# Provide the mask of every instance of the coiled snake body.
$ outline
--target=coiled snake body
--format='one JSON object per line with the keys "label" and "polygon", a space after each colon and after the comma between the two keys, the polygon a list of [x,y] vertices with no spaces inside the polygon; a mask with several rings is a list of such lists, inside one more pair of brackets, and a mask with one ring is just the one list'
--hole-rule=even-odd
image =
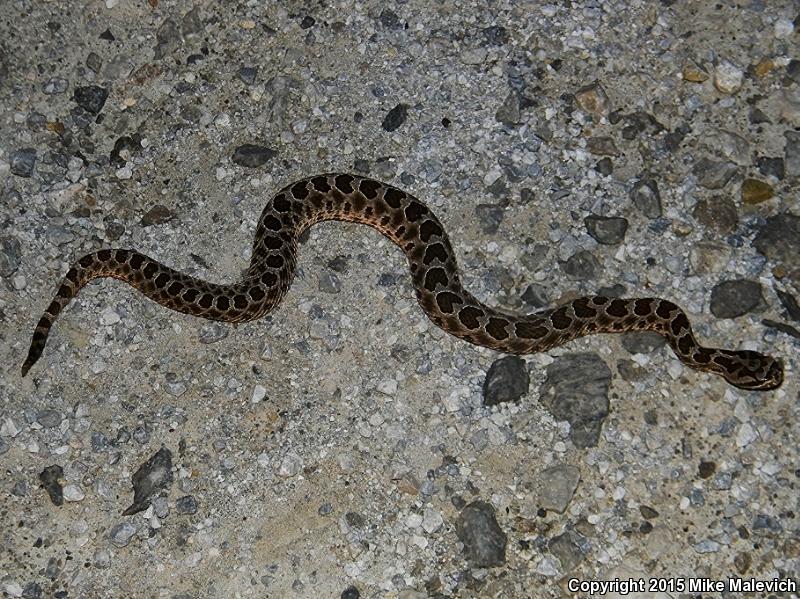
{"label": "coiled snake body", "polygon": [[485,306],[462,287],[453,250],[439,220],[423,202],[396,187],[367,178],[346,174],[325,174],[297,181],[278,192],[267,204],[257,226],[250,265],[242,282],[225,285],[211,283],[180,273],[135,250],[105,249],[84,256],[69,269],[56,295],[35,327],[30,350],[22,368],[23,377],[41,355],[49,332],[57,316],[82,287],[94,278],[111,277],[125,281],[155,302],[174,310],[212,320],[243,322],[259,318],[276,307],[289,289],[295,269],[298,237],[308,227],[325,219],[365,223],[381,232],[405,252],[419,304],[433,322],[452,335],[478,345],[513,354],[526,354],[544,351],[586,334],[650,330],[663,334],[680,360],[690,368],[719,374],[731,384],[744,389],[774,389],[783,381],[783,369],[780,360],[752,351],[735,351],[702,347],[694,338],[687,316],[675,303],[659,298],[618,299],[599,296],[581,297],[557,308],[523,316],[516,316]]}

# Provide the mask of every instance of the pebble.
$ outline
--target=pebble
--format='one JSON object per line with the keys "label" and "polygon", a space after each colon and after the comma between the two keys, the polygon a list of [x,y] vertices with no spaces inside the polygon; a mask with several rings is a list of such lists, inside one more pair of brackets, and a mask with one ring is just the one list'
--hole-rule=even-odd
{"label": "pebble", "polygon": [[242,66],[237,72],[239,79],[244,83],[248,85],[254,84],[258,73],[258,67],[246,66]]}
{"label": "pebble", "polygon": [[293,477],[301,470],[303,463],[301,457],[295,453],[292,452],[287,454],[282,460],[278,469],[278,475],[285,478]]}
{"label": "pebble", "polygon": [[111,528],[109,534],[109,538],[112,544],[120,548],[128,545],[133,537],[138,531],[136,525],[130,522],[123,522],[125,523],[118,524]]}
{"label": "pebble", "polygon": [[30,178],[33,174],[37,158],[37,152],[35,148],[22,148],[11,153],[9,157],[10,171],[15,175],[22,177]]}
{"label": "pebble", "polygon": [[324,272],[319,275],[318,282],[318,289],[324,293],[335,294],[339,293],[341,291],[342,287],[339,277],[333,272]]}
{"label": "pebble", "polygon": [[566,464],[561,464],[547,468],[538,474],[540,488],[537,497],[538,504],[541,508],[563,514],[573,497],[580,480],[580,471],[577,467]]}
{"label": "pebble", "polygon": [[66,501],[73,502],[78,502],[85,498],[85,494],[83,491],[78,485],[72,484],[66,484],[63,489],[63,496]]}
{"label": "pebble", "polygon": [[788,176],[800,177],[800,131],[785,131],[783,135],[785,139],[784,154],[785,171]]}
{"label": "pebble", "polygon": [[521,297],[522,301],[534,308],[541,308],[547,306],[549,303],[548,292],[546,287],[536,283],[531,283],[525,290]]}
{"label": "pebble", "polygon": [[580,250],[561,263],[562,269],[566,275],[573,279],[585,281],[595,279],[602,268],[599,262],[591,252],[587,250]]}
{"label": "pebble", "polygon": [[717,195],[707,199],[703,199],[697,202],[692,213],[693,217],[702,225],[711,230],[724,234],[732,233],[736,229],[739,219],[736,207],[732,200],[725,196]]}
{"label": "pebble", "polygon": [[593,238],[599,243],[606,245],[615,245],[621,243],[624,239],[628,226],[628,220],[622,217],[606,217],[594,215],[590,215],[584,218],[584,223],[589,234]]}
{"label": "pebble", "polygon": [[553,537],[548,544],[548,549],[560,562],[562,571],[569,571],[575,568],[585,557],[580,545],[581,544],[580,537],[575,532],[569,531]]}
{"label": "pebble", "polygon": [[762,292],[762,288],[760,282],[743,279],[721,281],[711,290],[710,311],[718,318],[736,318],[759,308],[765,304]]}
{"label": "pebble", "polygon": [[60,481],[63,477],[63,470],[61,466],[57,465],[52,465],[45,468],[39,474],[39,479],[53,504],[57,506],[63,505],[63,489]]}
{"label": "pebble", "polygon": [[146,212],[140,220],[140,224],[144,227],[163,224],[172,220],[176,217],[176,214],[166,206],[160,204],[156,204]]}
{"label": "pebble", "polygon": [[732,132],[723,130],[719,130],[711,136],[710,143],[716,148],[728,159],[734,163],[741,166],[748,166],[751,162],[751,154],[750,143],[741,136]]}
{"label": "pebble", "polygon": [[763,225],[759,226],[752,243],[759,252],[774,262],[781,263],[793,267],[800,263],[800,216],[789,213],[780,213],[767,218]]}
{"label": "pebble", "polygon": [[709,74],[701,67],[692,63],[684,66],[682,70],[682,78],[687,81],[697,83],[702,83],[709,79]]}
{"label": "pebble", "polygon": [[774,195],[774,190],[772,186],[765,182],[751,178],[747,178],[742,182],[741,189],[741,198],[743,203],[747,205],[754,205],[771,199]]}
{"label": "pebble", "polygon": [[262,401],[266,398],[267,393],[267,389],[263,386],[259,384],[256,384],[253,389],[251,397],[251,403],[258,403]]}
{"label": "pebble", "polygon": [[734,94],[742,87],[744,75],[743,70],[735,64],[727,60],[722,60],[717,65],[714,72],[714,86],[721,92],[727,94]]}
{"label": "pebble", "polygon": [[575,99],[578,105],[585,111],[600,116],[608,116],[610,108],[609,99],[604,89],[600,83],[596,82],[578,90],[575,94]]}
{"label": "pebble", "polygon": [[485,378],[483,388],[483,403],[488,406],[497,405],[501,403],[517,401],[528,392],[530,380],[525,360],[515,356],[506,356],[495,361],[490,367]]}
{"label": "pebble", "polygon": [[475,501],[466,505],[459,514],[456,524],[456,532],[459,539],[464,545],[464,553],[467,560],[473,567],[484,568],[502,566],[505,562],[505,556],[507,537],[497,522],[494,508],[491,504],[481,501]]}
{"label": "pebble", "polygon": [[497,232],[504,216],[504,211],[502,207],[494,204],[480,204],[475,207],[475,213],[478,219],[479,225],[481,229],[484,233],[491,234]]}
{"label": "pebble", "polygon": [[56,428],[62,423],[62,417],[61,413],[53,409],[42,409],[37,412],[37,422],[46,428]]}
{"label": "pebble", "polygon": [[757,439],[758,436],[752,425],[748,422],[744,422],[740,427],[737,433],[736,440],[737,447],[744,447],[750,444]]}
{"label": "pebble", "polygon": [[67,80],[59,77],[53,77],[47,81],[44,85],[42,89],[43,93],[50,95],[60,94],[65,92],[69,84]]}
{"label": "pebble", "polygon": [[724,161],[718,161],[707,158],[703,158],[694,165],[693,171],[699,185],[708,189],[721,189],[727,184],[736,173],[738,169],[736,165],[730,162]]}
{"label": "pebble", "polygon": [[732,249],[729,245],[711,241],[699,241],[693,246],[689,252],[689,263],[694,273],[699,275],[725,272],[733,253]]}
{"label": "pebble", "polygon": [[277,151],[268,148],[264,146],[252,144],[244,144],[234,149],[231,159],[235,164],[245,167],[254,168],[262,166],[277,155]]}
{"label": "pebble", "polygon": [[666,339],[659,334],[653,331],[643,331],[639,332],[629,332],[622,335],[621,343],[624,348],[632,354],[645,354],[650,353],[666,344]]}
{"label": "pebble", "polygon": [[512,127],[518,125],[521,119],[521,98],[517,91],[512,90],[506,97],[503,103],[495,114],[495,119],[508,127]]}
{"label": "pebble", "polygon": [[587,150],[594,155],[609,156],[619,156],[620,152],[612,138],[608,136],[595,136],[589,138],[587,141]]}
{"label": "pebble", "polygon": [[76,103],[87,111],[93,114],[99,114],[104,106],[109,93],[108,89],[95,85],[75,87],[73,94],[73,98]]}
{"label": "pebble", "polygon": [[172,454],[168,449],[163,447],[136,470],[132,477],[132,484],[134,491],[133,504],[124,511],[122,515],[131,515],[143,511],[149,507],[152,497],[159,492],[168,490],[173,482],[172,467]]}
{"label": "pebble", "polygon": [[195,514],[198,510],[197,500],[192,495],[186,495],[176,500],[175,505],[176,513],[182,515],[190,515]]}
{"label": "pebble", "polygon": [[24,290],[27,285],[27,281],[24,275],[17,275],[13,277],[12,282],[13,288],[18,291]]}
{"label": "pebble", "polygon": [[344,589],[340,595],[340,599],[360,599],[361,595],[357,587],[351,585]]}
{"label": "pebble", "polygon": [[762,175],[782,181],[785,176],[785,165],[783,157],[758,157],[756,164],[759,171]]}
{"label": "pebble", "polygon": [[400,127],[407,119],[409,105],[402,103],[398,104],[387,113],[382,122],[382,127],[385,131],[390,132],[394,131]]}
{"label": "pebble", "polygon": [[597,445],[602,425],[609,412],[609,402],[608,393],[611,381],[611,371],[602,359],[594,353],[573,353],[558,357],[547,367],[546,378],[540,389],[541,402],[546,406],[556,420],[567,420],[570,424],[570,437],[577,448],[593,447]]}
{"label": "pebble", "polygon": [[660,217],[662,212],[660,193],[656,181],[651,178],[646,177],[640,179],[634,184],[630,194],[631,199],[636,207],[647,217],[653,219]]}
{"label": "pebble", "polygon": [[424,516],[421,522],[422,529],[429,534],[433,534],[443,526],[444,522],[443,518],[440,512],[429,507],[425,509]]}
{"label": "pebble", "polygon": [[206,322],[201,327],[198,339],[201,344],[211,344],[216,343],[228,337],[231,326],[216,322]]}

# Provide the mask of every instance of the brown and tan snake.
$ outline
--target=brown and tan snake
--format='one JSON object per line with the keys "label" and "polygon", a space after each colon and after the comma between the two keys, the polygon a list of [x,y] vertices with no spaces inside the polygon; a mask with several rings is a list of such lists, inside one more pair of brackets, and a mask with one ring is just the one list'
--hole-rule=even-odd
{"label": "brown and tan snake", "polygon": [[35,328],[29,353],[22,367],[23,377],[42,354],[49,331],[58,315],[83,286],[96,277],[111,277],[125,281],[152,300],[170,309],[212,320],[241,323],[259,318],[278,306],[291,284],[295,270],[298,238],[305,229],[323,220],[340,220],[366,224],[380,231],[406,253],[418,302],[429,318],[446,332],[477,345],[512,354],[541,352],[588,334],[652,330],[664,336],[679,359],[689,367],[718,374],[735,387],[762,391],[777,388],[784,378],[781,360],[749,350],[736,351],[702,347],[694,338],[687,315],[673,302],[657,298],[618,299],[599,296],[581,297],[556,308],[524,316],[511,315],[483,305],[461,286],[454,252],[439,220],[422,201],[391,185],[351,174],[323,174],[295,182],[278,192],[267,204],[257,226],[249,269],[241,282],[227,285],[214,284],[188,276],[132,249],[105,249],[84,256],[69,269],[57,293]]}

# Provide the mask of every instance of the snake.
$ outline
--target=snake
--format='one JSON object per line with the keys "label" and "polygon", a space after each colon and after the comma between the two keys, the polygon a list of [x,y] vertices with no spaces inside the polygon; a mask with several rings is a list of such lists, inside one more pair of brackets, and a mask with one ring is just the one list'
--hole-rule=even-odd
{"label": "snake", "polygon": [[124,281],[155,302],[172,310],[206,319],[235,323],[256,320],[275,309],[289,290],[296,268],[299,236],[309,227],[321,221],[334,220],[362,223],[374,228],[402,249],[406,257],[418,303],[431,321],[446,332],[468,342],[505,353],[520,355],[542,352],[589,334],[654,331],[664,337],[679,360],[690,368],[717,374],[736,387],[749,390],[777,389],[783,381],[783,361],[754,351],[717,349],[702,346],[694,337],[687,314],[672,301],[655,297],[623,298],[598,295],[579,297],[565,304],[526,315],[515,315],[483,304],[461,285],[455,253],[440,221],[423,201],[392,185],[354,174],[330,173],[305,178],[287,185],[269,200],[260,216],[254,238],[249,266],[240,282],[219,285],[182,273],[138,251],[127,249],[103,249],[83,256],[70,267],[34,330],[29,352],[21,368],[24,377],[43,353],[48,336],[57,317],[85,284],[97,278],[108,277]]}

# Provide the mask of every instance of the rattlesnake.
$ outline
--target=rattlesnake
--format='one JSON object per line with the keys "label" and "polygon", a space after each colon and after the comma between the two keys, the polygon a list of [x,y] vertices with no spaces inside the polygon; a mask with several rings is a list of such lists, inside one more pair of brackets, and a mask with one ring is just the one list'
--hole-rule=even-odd
{"label": "rattlesnake", "polygon": [[406,253],[418,302],[432,322],[449,333],[468,342],[512,354],[526,354],[544,351],[587,334],[651,330],[664,336],[679,359],[689,367],[722,375],[730,384],[746,389],[775,389],[783,382],[782,361],[753,351],[704,348],[695,340],[686,314],[673,302],[658,298],[619,299],[600,296],[581,297],[559,307],[519,317],[483,305],[461,286],[454,252],[439,220],[422,201],[391,185],[356,175],[332,173],[307,178],[288,185],[273,197],[262,212],[255,235],[250,265],[242,281],[230,285],[213,284],[178,272],[132,249],[104,249],[84,256],[69,269],[57,293],[35,328],[29,353],[22,367],[23,377],[42,354],[50,328],[61,311],[86,283],[98,277],[111,277],[125,281],[154,301],[173,310],[213,320],[243,322],[256,319],[275,309],[289,289],[295,269],[299,235],[310,226],[323,220],[340,220],[366,224],[380,231]]}

